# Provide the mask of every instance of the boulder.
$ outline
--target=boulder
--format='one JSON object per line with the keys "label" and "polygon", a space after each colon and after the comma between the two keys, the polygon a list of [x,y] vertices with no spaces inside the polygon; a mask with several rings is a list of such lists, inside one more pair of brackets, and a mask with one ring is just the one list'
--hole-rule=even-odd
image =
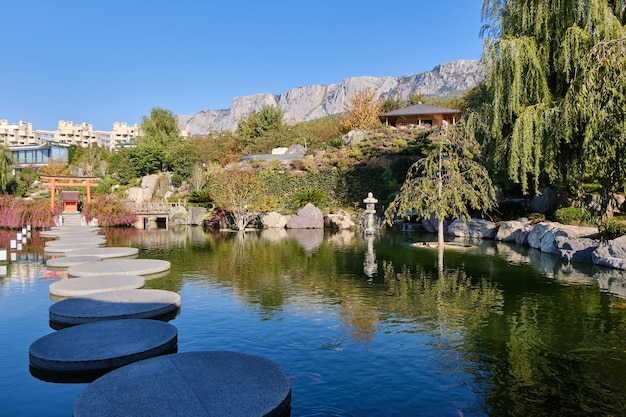
{"label": "boulder", "polygon": [[280,147],[278,148],[273,148],[271,152],[272,155],[285,155],[288,149],[287,147]]}
{"label": "boulder", "polygon": [[543,235],[540,242],[539,249],[544,253],[561,254],[555,242],[558,237],[568,237],[568,233],[564,230],[556,226],[548,229]]}
{"label": "boulder", "polygon": [[287,155],[303,155],[306,153],[306,149],[303,145],[297,144],[295,144],[288,147],[285,153]]}
{"label": "boulder", "polygon": [[155,174],[151,174],[153,175],[147,175],[143,177],[142,176],[141,188],[148,188],[152,190],[154,190],[156,187],[159,179],[159,175]]}
{"label": "boulder", "polygon": [[365,132],[360,131],[356,130],[352,130],[342,136],[342,140],[343,142],[346,146],[358,143],[364,140],[365,138]]}
{"label": "boulder", "polygon": [[547,222],[540,222],[535,225],[529,233],[527,239],[529,246],[538,250],[541,246],[541,242],[543,237],[547,231],[554,227],[553,223]]}
{"label": "boulder", "polygon": [[458,219],[455,220],[448,226],[447,233],[454,236],[468,238],[485,238],[492,239],[496,236],[497,227],[494,223],[487,220],[473,218],[466,222],[462,220]]}
{"label": "boulder", "polygon": [[569,236],[557,236],[555,239],[555,245],[561,257],[562,258],[568,261],[590,263],[592,263],[592,255],[598,245],[599,241],[595,239],[587,238],[573,238]]}
{"label": "boulder", "polygon": [[495,236],[495,240],[507,242],[515,242],[519,244],[527,244],[528,235],[532,229],[532,225],[529,219],[524,218],[520,218],[522,219],[501,222]]}
{"label": "boulder", "polygon": [[[437,219],[436,218],[434,214],[430,214],[432,215],[427,219],[422,219],[421,224],[424,230],[430,233],[437,233],[438,231],[439,220]],[[444,233],[447,228],[449,223],[446,221],[444,221]]]}
{"label": "boulder", "polygon": [[205,216],[207,212],[207,209],[203,207],[192,207],[194,206],[188,208],[188,224],[193,225],[202,225]]}
{"label": "boulder", "polygon": [[609,241],[605,243],[601,243],[592,254],[592,259],[594,264],[613,268],[617,269],[626,270],[626,235]]}
{"label": "boulder", "polygon": [[297,214],[290,217],[286,223],[285,227],[289,229],[322,229],[324,226],[324,217],[322,212],[310,202],[306,206],[299,210]]}
{"label": "boulder", "polygon": [[168,220],[168,225],[186,225],[187,223],[188,213],[184,206],[178,206],[172,208],[169,213]]}
{"label": "boulder", "polygon": [[548,213],[553,211],[559,207],[567,204],[567,197],[566,193],[558,189],[545,187],[540,190],[540,193],[534,196],[531,201],[531,211],[539,213]]}
{"label": "boulder", "polygon": [[139,203],[152,201],[152,196],[153,194],[151,189],[147,188],[131,187],[126,192],[128,200]]}
{"label": "boulder", "polygon": [[545,253],[561,254],[559,249],[555,243],[555,239],[560,236],[572,238],[590,238],[595,239],[597,236],[597,228],[593,227],[570,226],[552,222],[540,222],[535,225],[528,235],[528,243],[531,247],[539,249]]}
{"label": "boulder", "polygon": [[339,230],[354,229],[356,226],[354,222],[353,222],[349,213],[343,210],[339,210],[337,213],[331,214],[324,216],[324,226],[327,228],[337,229]]}
{"label": "boulder", "polygon": [[277,212],[271,212],[260,215],[260,220],[261,224],[264,229],[280,228],[284,228],[287,223],[288,218],[285,216]]}

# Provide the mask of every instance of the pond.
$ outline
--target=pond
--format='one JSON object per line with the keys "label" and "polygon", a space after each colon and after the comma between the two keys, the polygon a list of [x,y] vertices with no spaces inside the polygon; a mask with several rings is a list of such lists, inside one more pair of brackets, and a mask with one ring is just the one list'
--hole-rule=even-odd
{"label": "pond", "polygon": [[[182,297],[182,310],[172,322],[179,332],[178,351],[229,350],[261,355],[283,366],[292,381],[292,417],[333,416],[626,416],[626,277],[623,272],[582,265],[570,265],[529,248],[490,241],[474,242],[474,247],[445,251],[445,274],[438,276],[436,250],[411,244],[433,239],[416,233],[387,231],[368,238],[353,232],[334,233],[318,230],[283,230],[246,233],[206,233],[198,228],[145,230],[125,229],[107,231],[109,246],[138,246],[140,258],[168,259],[173,267],[168,275],[147,281],[147,287],[178,291]],[[74,400],[87,384],[50,383],[33,378],[28,369],[29,344],[52,331],[48,326],[49,284],[66,277],[66,273],[46,271],[42,239],[36,235],[0,280],[0,401],[4,416],[69,416]]]}

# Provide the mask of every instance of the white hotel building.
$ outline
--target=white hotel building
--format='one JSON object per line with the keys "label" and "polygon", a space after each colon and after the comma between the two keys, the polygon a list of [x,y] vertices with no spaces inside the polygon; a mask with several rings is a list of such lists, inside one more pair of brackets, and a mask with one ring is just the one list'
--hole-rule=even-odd
{"label": "white hotel building", "polygon": [[85,123],[75,125],[72,121],[59,121],[56,131],[33,130],[32,124],[21,121],[15,124],[11,124],[5,119],[0,119],[0,144],[6,147],[27,146],[35,146],[50,142],[69,145],[76,145],[86,147],[95,144],[111,149],[129,144],[140,134],[140,128],[138,124],[130,125],[126,123],[114,122],[112,131],[96,131],[91,124]]}

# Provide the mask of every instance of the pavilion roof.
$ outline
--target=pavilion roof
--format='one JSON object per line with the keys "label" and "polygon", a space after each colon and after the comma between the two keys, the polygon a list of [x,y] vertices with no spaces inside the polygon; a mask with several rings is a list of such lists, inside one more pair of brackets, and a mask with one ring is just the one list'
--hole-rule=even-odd
{"label": "pavilion roof", "polygon": [[435,106],[420,103],[408,107],[399,109],[384,113],[379,115],[379,117],[384,116],[397,116],[418,115],[441,114],[456,114],[461,113],[461,110]]}

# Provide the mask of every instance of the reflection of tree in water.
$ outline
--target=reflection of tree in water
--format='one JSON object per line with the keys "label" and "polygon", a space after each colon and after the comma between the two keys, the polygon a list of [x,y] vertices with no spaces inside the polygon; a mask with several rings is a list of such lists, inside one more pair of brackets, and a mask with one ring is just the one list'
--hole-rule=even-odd
{"label": "reflection of tree in water", "polygon": [[500,310],[503,302],[502,292],[492,283],[484,279],[476,283],[461,269],[447,270],[439,278],[426,272],[422,269],[417,269],[414,273],[404,265],[399,272],[395,272],[392,263],[384,263],[384,279],[390,293],[388,310],[405,318],[419,319],[421,325],[444,334],[465,333],[481,327],[489,315]]}
{"label": "reflection of tree in water", "polygon": [[486,391],[485,407],[493,414],[506,410],[510,416],[583,416],[609,416],[625,415],[626,409],[626,357],[624,337],[626,333],[626,321],[624,316],[609,311],[609,297],[594,288],[574,287],[559,287],[559,293],[541,297],[521,297],[517,302],[511,301],[506,313],[489,327],[501,331],[481,332],[482,349],[488,348],[490,352],[482,364],[484,371],[482,384]]}

